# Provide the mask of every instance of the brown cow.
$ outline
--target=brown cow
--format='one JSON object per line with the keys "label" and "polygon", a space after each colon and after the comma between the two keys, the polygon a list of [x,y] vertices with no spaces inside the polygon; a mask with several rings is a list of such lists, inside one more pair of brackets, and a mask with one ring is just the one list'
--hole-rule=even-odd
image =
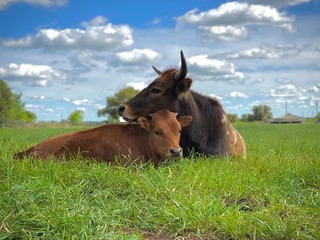
{"label": "brown cow", "polygon": [[181,145],[184,151],[184,156],[188,156],[192,151],[207,155],[225,155],[229,156],[240,155],[245,157],[246,153],[246,148],[244,140],[231,124],[227,115],[218,101],[212,98],[204,96],[190,90],[192,79],[186,77],[187,73],[187,63],[181,50],[181,66],[180,70],[174,69],[169,69],[163,72],[153,67],[159,76],[151,84],[130,100],[120,106],[118,110],[120,115],[127,121],[137,121],[137,117],[146,116],[150,113],[164,108],[174,112],[178,112],[180,116],[185,115],[191,115],[193,119],[192,123],[182,131],[181,140]]}
{"label": "brown cow", "polygon": [[138,124],[110,124],[88,130],[71,133],[66,134],[47,139],[37,145],[15,155],[16,158],[22,158],[28,156],[35,158],[45,159],[51,156],[68,160],[75,156],[79,155],[85,158],[93,158],[100,162],[113,162],[119,159],[124,164],[133,162],[137,163],[141,163],[150,161],[156,164],[166,158],[176,158],[182,155],[182,150],[179,145],[181,128],[187,126],[192,120],[192,116],[183,116],[177,119],[177,114],[166,110],[161,110],[150,115],[150,119],[143,117],[137,118]]}

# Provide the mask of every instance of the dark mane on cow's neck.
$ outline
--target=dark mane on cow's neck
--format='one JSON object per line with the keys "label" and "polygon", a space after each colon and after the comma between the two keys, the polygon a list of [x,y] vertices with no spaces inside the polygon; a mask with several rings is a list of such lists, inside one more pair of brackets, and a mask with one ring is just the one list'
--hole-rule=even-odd
{"label": "dark mane on cow's neck", "polygon": [[183,107],[184,108],[180,108],[181,113],[187,114],[191,114],[193,112],[199,112],[202,118],[203,117],[213,119],[218,121],[221,122],[222,115],[224,114],[224,111],[221,105],[218,101],[219,100],[210,97],[204,96],[193,91],[189,91],[190,94],[184,98],[181,99],[180,103]]}
{"label": "dark mane on cow's neck", "polygon": [[220,103],[216,99],[204,96],[197,93],[191,90],[186,96],[180,100],[180,115],[192,115],[193,119],[191,123],[188,128],[189,129],[188,134],[193,143],[197,143],[199,149],[195,149],[199,152],[203,152],[201,150],[201,146],[212,143],[218,152],[227,147],[223,143],[226,141],[218,141],[226,138],[225,134],[224,127],[221,121],[225,113]]}

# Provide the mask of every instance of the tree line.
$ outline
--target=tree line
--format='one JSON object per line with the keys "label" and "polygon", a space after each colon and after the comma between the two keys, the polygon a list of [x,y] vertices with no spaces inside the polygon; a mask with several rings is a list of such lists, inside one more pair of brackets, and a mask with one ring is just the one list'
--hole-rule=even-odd
{"label": "tree line", "polygon": [[265,105],[257,105],[252,107],[252,113],[247,113],[242,115],[240,119],[239,120],[237,114],[228,114],[230,122],[234,122],[240,121],[245,122],[270,122],[272,119],[272,114],[271,109],[269,106]]}
{"label": "tree line", "polygon": [[[31,123],[36,121],[37,117],[34,113],[25,109],[25,105],[22,101],[22,93],[13,93],[5,81],[0,79],[0,126],[9,126],[17,124]],[[83,123],[84,112],[80,110],[76,110],[71,113],[67,119],[67,121],[73,125],[79,125]]]}
{"label": "tree line", "polygon": [[[13,124],[18,123],[24,123],[35,122],[37,118],[35,114],[25,109],[25,104],[21,101],[22,93],[13,93],[4,80],[0,80],[0,126]],[[97,115],[99,117],[103,116],[107,116],[107,122],[110,123],[119,122],[118,106],[123,103],[135,96],[140,92],[132,87],[127,87],[120,90],[113,95],[106,98],[106,107],[98,110]],[[272,115],[271,108],[265,105],[252,106],[252,113],[247,113],[242,115],[240,119],[239,119],[237,114],[228,114],[229,120],[234,123],[238,121],[247,122],[268,122],[272,119]],[[69,116],[67,120],[70,124],[77,125],[82,124],[84,115],[84,112],[80,110],[74,110]],[[320,122],[320,113],[318,113],[315,118],[316,122]]]}
{"label": "tree line", "polygon": [[8,86],[5,81],[1,80],[0,81],[0,126],[7,125],[15,124],[16,123],[22,123],[35,122],[37,117],[34,113],[25,109],[25,104],[21,101],[22,94],[14,93],[11,90]]}

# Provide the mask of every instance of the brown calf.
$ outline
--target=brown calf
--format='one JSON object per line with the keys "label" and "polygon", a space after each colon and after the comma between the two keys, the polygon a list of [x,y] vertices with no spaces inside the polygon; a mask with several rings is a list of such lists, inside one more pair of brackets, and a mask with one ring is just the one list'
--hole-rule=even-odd
{"label": "brown calf", "polygon": [[245,157],[246,153],[245,142],[239,133],[234,129],[220,103],[215,99],[201,95],[195,92],[190,90],[192,79],[186,77],[187,73],[187,63],[181,50],[181,66],[180,70],[174,69],[169,69],[163,72],[153,67],[159,76],[151,84],[130,100],[119,107],[119,113],[126,121],[133,122],[137,121],[137,117],[146,116],[152,112],[162,109],[169,109],[170,111],[177,112],[180,116],[187,115],[191,115],[193,119],[192,123],[182,131],[181,140],[181,145],[184,151],[184,156],[188,156],[192,150],[193,151],[207,155],[225,155],[229,156],[240,155]]}
{"label": "brown calf", "polygon": [[150,161],[156,164],[162,160],[168,158],[174,158],[178,157],[182,154],[182,150],[179,145],[181,128],[187,126],[192,120],[192,116],[183,116],[177,119],[177,114],[166,110],[161,110],[150,115],[150,119],[143,117],[137,118],[138,124],[114,124],[106,125],[88,130],[71,133],[66,134],[47,139],[35,146],[23,152],[16,153],[15,157],[19,159],[28,156],[35,158],[45,159],[51,156],[68,160],[80,154],[81,157],[95,159],[100,162],[114,162],[117,158],[124,164],[132,162],[141,163]]}

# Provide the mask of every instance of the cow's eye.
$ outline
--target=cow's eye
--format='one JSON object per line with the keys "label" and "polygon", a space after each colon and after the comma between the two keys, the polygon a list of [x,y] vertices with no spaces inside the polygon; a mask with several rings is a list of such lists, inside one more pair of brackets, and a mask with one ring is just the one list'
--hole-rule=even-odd
{"label": "cow's eye", "polygon": [[157,88],[152,88],[150,92],[156,94],[161,92],[161,90]]}

